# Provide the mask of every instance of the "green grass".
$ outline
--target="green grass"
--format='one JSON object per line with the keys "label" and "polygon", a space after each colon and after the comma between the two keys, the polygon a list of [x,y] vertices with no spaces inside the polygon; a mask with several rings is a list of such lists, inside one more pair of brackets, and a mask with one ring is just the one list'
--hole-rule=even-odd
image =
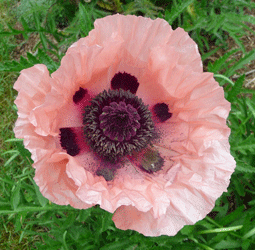
{"label": "green grass", "polygon": [[[173,0],[166,4],[156,0],[138,0],[134,1],[106,0],[97,1],[93,0],[89,3],[82,1],[78,4],[74,4],[70,1],[57,0],[53,1],[31,1],[25,0],[19,1],[1,0],[0,7],[0,131],[0,161],[1,165],[0,180],[0,249],[65,249],[184,249],[255,249],[255,179],[254,175],[255,171],[255,104],[254,89],[246,89],[242,86],[247,81],[244,75],[250,64],[255,62],[255,50],[247,51],[247,46],[243,41],[244,36],[254,33],[255,18],[246,12],[255,8],[254,1],[244,0],[240,1],[222,0],[209,1],[201,0]],[[232,106],[228,121],[231,132],[230,140],[231,152],[237,163],[236,171],[232,176],[228,192],[223,194],[217,201],[214,209],[206,218],[198,222],[193,226],[185,226],[175,237],[146,237],[134,231],[123,231],[116,229],[111,219],[111,214],[102,210],[98,206],[85,210],[77,210],[69,206],[59,206],[51,203],[41,195],[33,180],[34,170],[31,166],[30,153],[24,148],[21,140],[14,139],[13,127],[17,116],[13,102],[17,93],[12,89],[19,71],[40,62],[46,64],[51,73],[58,68],[60,60],[69,46],[78,39],[87,35],[92,28],[94,20],[115,12],[147,16],[153,18],[161,17],[167,20],[174,28],[183,27],[197,43],[207,70],[215,74],[215,78],[225,90],[225,96]],[[34,36],[36,40],[30,47],[26,47]],[[238,72],[238,78],[232,78]],[[18,20],[20,26],[15,26]],[[237,54],[241,56],[236,60]]]}

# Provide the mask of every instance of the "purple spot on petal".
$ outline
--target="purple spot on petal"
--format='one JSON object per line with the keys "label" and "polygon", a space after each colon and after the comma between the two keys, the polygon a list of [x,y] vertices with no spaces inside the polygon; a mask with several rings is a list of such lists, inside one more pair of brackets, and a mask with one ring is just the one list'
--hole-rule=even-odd
{"label": "purple spot on petal", "polygon": [[153,110],[155,113],[157,117],[160,121],[160,122],[164,122],[170,118],[171,118],[172,114],[173,113],[169,113],[169,109],[167,104],[163,103],[157,103],[153,108]]}
{"label": "purple spot on petal", "polygon": [[69,155],[74,156],[78,155],[80,151],[80,149],[78,145],[77,144],[76,139],[76,135],[72,129],[70,128],[60,128],[60,139],[61,147],[65,150],[66,150]]}
{"label": "purple spot on petal", "polygon": [[137,78],[134,76],[125,72],[123,73],[119,72],[115,74],[111,81],[111,88],[114,90],[120,89],[120,88],[126,91],[128,90],[133,94],[135,94],[139,86],[139,84]]}
{"label": "purple spot on petal", "polygon": [[73,97],[73,101],[76,105],[77,104],[83,99],[87,92],[87,90],[80,87],[78,91],[76,91]]}

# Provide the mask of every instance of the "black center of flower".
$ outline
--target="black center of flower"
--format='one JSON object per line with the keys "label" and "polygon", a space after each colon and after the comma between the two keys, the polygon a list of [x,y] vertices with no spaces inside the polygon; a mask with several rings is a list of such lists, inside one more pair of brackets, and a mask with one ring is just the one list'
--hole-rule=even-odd
{"label": "black center of flower", "polygon": [[103,91],[92,100],[90,105],[85,107],[83,119],[84,129],[84,134],[90,147],[105,160],[112,162],[117,162],[122,157],[126,155],[131,155],[133,151],[139,151],[147,146],[155,136],[154,131],[154,122],[153,124],[151,113],[141,100],[130,92],[122,89],[115,90]]}

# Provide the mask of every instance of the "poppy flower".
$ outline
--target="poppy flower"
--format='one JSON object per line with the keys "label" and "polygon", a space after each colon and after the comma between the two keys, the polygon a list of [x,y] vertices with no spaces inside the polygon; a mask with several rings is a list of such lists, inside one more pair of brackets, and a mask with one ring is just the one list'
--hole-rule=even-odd
{"label": "poppy flower", "polygon": [[51,201],[61,205],[70,205],[76,208],[85,209],[99,204],[101,208],[114,214],[113,220],[117,228],[135,230],[147,236],[174,235],[185,225],[192,224],[205,217],[214,206],[216,199],[227,189],[231,175],[235,167],[235,162],[230,154],[229,139],[230,130],[225,123],[230,110],[230,103],[224,99],[224,91],[214,79],[212,73],[203,73],[201,58],[196,44],[182,28],[173,29],[165,20],[131,16],[125,16],[117,14],[96,20],[95,27],[88,36],[79,40],[70,47],[62,60],[59,69],[50,75],[45,65],[39,64],[22,71],[14,86],[18,93],[15,103],[18,109],[18,117],[14,130],[17,138],[24,138],[24,145],[31,152],[35,171],[34,179],[43,195]]}

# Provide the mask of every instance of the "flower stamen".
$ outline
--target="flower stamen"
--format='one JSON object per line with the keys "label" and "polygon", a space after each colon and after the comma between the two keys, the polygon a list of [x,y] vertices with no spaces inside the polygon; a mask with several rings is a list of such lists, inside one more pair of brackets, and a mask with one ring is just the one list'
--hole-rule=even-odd
{"label": "flower stamen", "polygon": [[140,117],[135,108],[131,105],[124,102],[120,102],[119,104],[115,102],[111,102],[109,106],[106,106],[102,109],[103,113],[99,117],[100,124],[100,128],[102,129],[104,134],[112,140],[123,142],[124,140],[128,141],[136,135],[136,131],[140,128],[140,122],[139,124]]}
{"label": "flower stamen", "polygon": [[129,91],[125,91],[122,89],[117,90],[103,91],[92,100],[90,105],[86,106],[83,118],[84,132],[87,142],[93,150],[95,152],[105,159],[111,162],[117,162],[122,156],[131,155],[133,151],[139,151],[147,146],[155,136],[154,127],[154,122],[153,124],[151,113],[142,101],[141,99],[134,95]]}

